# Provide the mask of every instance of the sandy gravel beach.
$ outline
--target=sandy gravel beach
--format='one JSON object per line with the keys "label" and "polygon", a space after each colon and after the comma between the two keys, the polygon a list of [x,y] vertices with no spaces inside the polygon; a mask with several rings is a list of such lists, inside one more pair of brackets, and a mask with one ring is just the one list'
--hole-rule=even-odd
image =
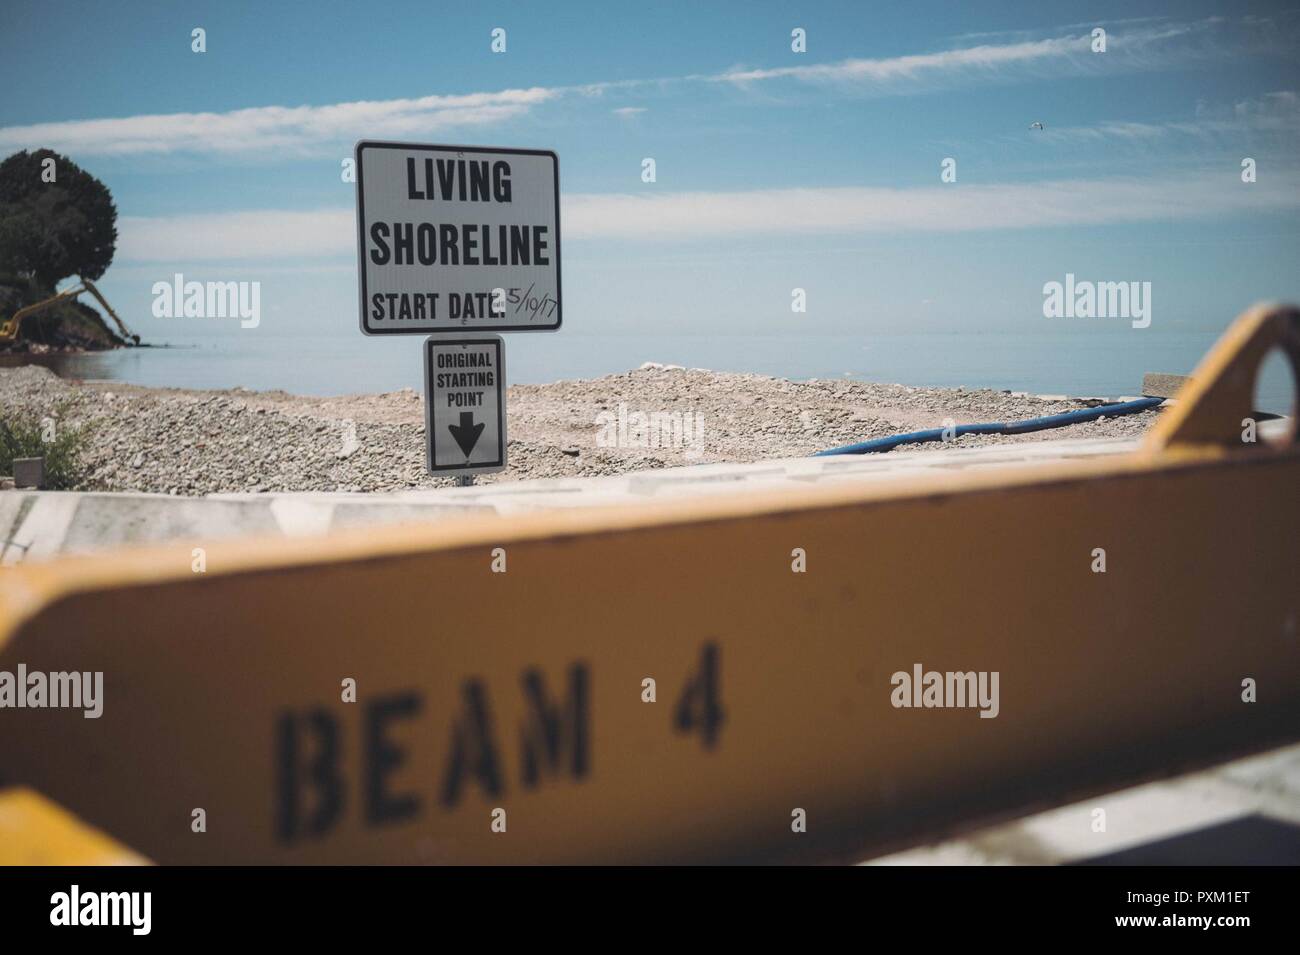
{"label": "sandy gravel beach", "polygon": [[[804,456],[832,446],[945,424],[1016,420],[1086,407],[1090,402],[1078,399],[1052,400],[991,390],[925,388],[835,380],[794,381],[751,374],[722,373],[649,364],[642,368],[601,378],[509,387],[508,471],[479,479],[483,482],[566,476],[591,476],[698,463]],[[308,398],[277,391],[151,389],[112,382],[78,382],[58,378],[45,368],[0,369],[0,418],[20,413],[55,418],[60,426],[87,428],[86,472],[81,489],[156,492],[189,495],[235,491],[370,491],[437,486],[451,482],[424,475],[423,396],[410,389],[384,394]],[[1148,412],[1019,436],[968,436],[956,440],[957,447],[988,443],[1138,435],[1152,423],[1159,411]],[[891,454],[928,453],[936,444],[887,452]]]}

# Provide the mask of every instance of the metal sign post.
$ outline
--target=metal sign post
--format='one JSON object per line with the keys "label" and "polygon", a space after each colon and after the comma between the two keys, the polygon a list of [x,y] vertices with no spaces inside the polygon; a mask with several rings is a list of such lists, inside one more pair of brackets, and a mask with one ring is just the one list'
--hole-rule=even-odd
{"label": "metal sign post", "polygon": [[552,151],[365,141],[356,144],[360,325],[363,334],[480,335],[438,343],[432,336],[425,344],[426,445],[428,473],[456,475],[460,485],[472,484],[473,475],[503,471],[506,467],[504,342],[490,332],[559,330],[562,318],[560,264],[558,156]]}

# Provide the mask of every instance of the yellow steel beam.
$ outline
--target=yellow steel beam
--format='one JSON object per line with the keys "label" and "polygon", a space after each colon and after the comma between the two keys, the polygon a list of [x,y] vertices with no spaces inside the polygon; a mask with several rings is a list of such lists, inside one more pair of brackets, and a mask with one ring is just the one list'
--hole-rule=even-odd
{"label": "yellow steel beam", "polygon": [[[0,767],[160,862],[649,862],[832,857],[899,844],[946,827],[1022,810],[1300,735],[1296,568],[1300,565],[1300,448],[1204,444],[1202,418],[1249,414],[1239,390],[1215,386],[1276,332],[1295,361],[1300,312],[1265,308],[1245,315],[1197,372],[1179,411],[1141,452],[1025,469],[983,470],[809,490],[363,531],[317,540],[185,544],[5,570],[0,576],[0,671],[103,671],[103,713],[95,720],[71,709],[0,709]],[[995,717],[976,707],[898,706],[898,680],[915,668],[999,675]]]}
{"label": "yellow steel beam", "polygon": [[[1243,442],[1243,436],[1254,413],[1254,389],[1261,366],[1273,348],[1281,352],[1290,363],[1295,381],[1300,382],[1300,317],[1294,308],[1264,304],[1251,308],[1232,325],[1179,394],[1179,402],[1166,412],[1148,434],[1143,446],[1153,453],[1190,447],[1203,454],[1213,449],[1235,452],[1268,446],[1259,442]],[[1294,443],[1296,436],[1297,407],[1293,404],[1287,443]]]}
{"label": "yellow steel beam", "polygon": [[82,866],[91,865],[133,865],[146,864],[147,860],[99,832],[85,825],[68,812],[36,793],[24,788],[0,789],[0,865]]}

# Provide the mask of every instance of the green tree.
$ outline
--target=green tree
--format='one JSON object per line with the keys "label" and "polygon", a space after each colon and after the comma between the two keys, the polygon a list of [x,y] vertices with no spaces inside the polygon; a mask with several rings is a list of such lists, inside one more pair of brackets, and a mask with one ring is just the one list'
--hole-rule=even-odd
{"label": "green tree", "polygon": [[116,208],[106,186],[71,160],[46,148],[32,152],[20,151],[0,162],[0,272],[32,277],[40,286],[51,290],[64,278],[75,275],[94,280],[102,276],[112,261],[116,240]]}

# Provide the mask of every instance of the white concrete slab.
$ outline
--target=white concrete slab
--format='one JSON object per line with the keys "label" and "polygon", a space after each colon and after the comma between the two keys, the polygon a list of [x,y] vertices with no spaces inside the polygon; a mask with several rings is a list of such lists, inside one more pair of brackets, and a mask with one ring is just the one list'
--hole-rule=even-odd
{"label": "white concrete slab", "polygon": [[977,831],[969,835],[869,860],[866,865],[971,865],[1064,864],[1085,860],[1183,835],[1226,822],[1257,817],[1300,826],[1300,743],[1223,764],[1212,769],[1122,790]]}
{"label": "white concrete slab", "polygon": [[1064,459],[1125,453],[1137,446],[1134,440],[1070,440],[862,455],[785,459],[745,464],[710,464],[644,471],[606,477],[567,478],[386,493],[235,493],[193,497],[132,493],[0,491],[0,563],[10,564],[165,540],[210,540],[242,536],[313,536],[343,527],[446,519],[471,514],[509,515],[544,510],[734,493],[738,490],[803,489],[815,485],[864,482],[945,471],[1045,464]]}

